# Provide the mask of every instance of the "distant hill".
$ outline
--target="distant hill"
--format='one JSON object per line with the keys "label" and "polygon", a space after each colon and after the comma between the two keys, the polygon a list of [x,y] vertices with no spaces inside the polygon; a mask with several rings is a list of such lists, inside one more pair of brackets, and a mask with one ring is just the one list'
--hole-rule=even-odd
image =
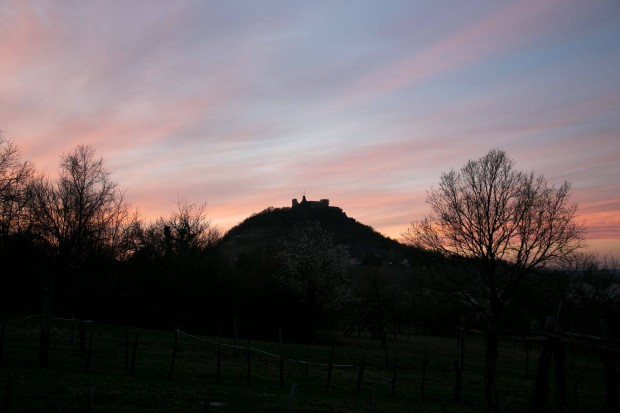
{"label": "distant hill", "polygon": [[306,220],[314,220],[319,222],[323,228],[333,233],[336,241],[349,247],[349,252],[353,259],[361,261],[370,256],[379,258],[385,263],[400,263],[410,255],[411,248],[381,234],[369,226],[365,225],[346,215],[341,208],[329,205],[329,200],[309,201],[304,198],[299,202],[293,200],[292,206],[278,208],[270,207],[258,213],[252,215],[226,233],[222,240],[222,246],[225,252],[233,258],[245,253],[272,248],[276,248],[280,240],[287,235],[294,226]]}

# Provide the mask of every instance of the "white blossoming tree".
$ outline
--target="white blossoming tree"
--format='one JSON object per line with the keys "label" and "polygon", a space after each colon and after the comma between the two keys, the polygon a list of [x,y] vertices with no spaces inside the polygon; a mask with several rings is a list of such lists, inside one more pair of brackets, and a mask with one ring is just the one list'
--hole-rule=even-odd
{"label": "white blossoming tree", "polygon": [[338,309],[351,298],[350,279],[350,260],[347,247],[336,243],[331,233],[321,227],[317,221],[308,221],[294,227],[290,234],[282,242],[278,256],[281,261],[281,270],[276,277],[283,286],[298,298],[308,311],[309,330],[316,329],[319,315],[326,311]]}

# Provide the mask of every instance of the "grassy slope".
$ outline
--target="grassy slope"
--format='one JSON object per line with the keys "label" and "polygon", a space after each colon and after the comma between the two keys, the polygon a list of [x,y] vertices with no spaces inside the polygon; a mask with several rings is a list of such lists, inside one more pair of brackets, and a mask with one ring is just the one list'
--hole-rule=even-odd
{"label": "grassy slope", "polygon": [[[350,412],[371,411],[374,387],[376,412],[470,412],[485,411],[481,400],[483,344],[478,336],[467,337],[463,397],[462,403],[451,402],[454,380],[453,364],[457,354],[456,339],[404,336],[388,341],[388,365],[378,343],[365,338],[335,336],[335,363],[355,366],[333,369],[330,391],[325,391],[327,366],[308,365],[306,385],[306,366],[290,359],[328,363],[332,349],[327,346],[313,346],[285,343],[283,349],[285,357],[285,386],[279,387],[279,359],[260,352],[252,353],[252,386],[247,386],[247,352],[243,349],[222,348],[222,381],[215,383],[217,345],[207,341],[218,339],[181,334],[173,378],[168,379],[174,336],[174,332],[135,329],[95,324],[93,332],[92,368],[90,374],[85,372],[85,355],[72,340],[72,322],[58,321],[54,323],[49,368],[37,368],[38,324],[35,320],[7,325],[0,374],[0,407],[6,402],[8,377],[11,377],[10,412],[87,412],[92,399],[95,412],[207,412],[207,400],[226,403],[223,407],[212,405],[209,411],[236,412],[287,412],[292,383],[297,383],[295,412]],[[498,364],[498,388],[503,412],[527,412],[533,374],[538,354],[538,345],[532,345],[530,351],[530,378],[526,377],[523,343],[502,342]],[[574,352],[569,347],[567,368],[570,408],[574,405],[573,393],[575,381],[578,385],[580,411],[599,411],[603,400],[602,367],[598,357]],[[129,332],[130,342],[138,336],[134,377],[125,373],[125,332]],[[367,365],[360,394],[356,392],[359,364],[367,350]],[[279,355],[278,343],[252,342],[251,347]],[[427,350],[429,362],[425,386],[425,399],[421,399],[422,361]],[[390,394],[394,362],[398,362],[395,395]],[[233,344],[228,338],[224,343]]]}

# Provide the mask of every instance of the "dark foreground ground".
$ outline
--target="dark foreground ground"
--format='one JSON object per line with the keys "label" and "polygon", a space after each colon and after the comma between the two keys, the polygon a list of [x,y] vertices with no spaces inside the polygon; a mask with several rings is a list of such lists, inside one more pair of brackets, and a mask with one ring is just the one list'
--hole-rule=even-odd
{"label": "dark foreground ground", "polygon": [[[194,335],[188,332],[159,331],[92,324],[92,347],[89,325],[86,330],[84,347],[80,348],[79,329],[74,321],[53,320],[48,368],[38,368],[40,318],[32,318],[24,321],[6,324],[1,350],[0,369],[0,412],[301,412],[481,412],[486,410],[482,399],[484,350],[482,338],[470,333],[465,338],[461,401],[454,400],[456,378],[455,365],[459,352],[456,338],[446,338],[404,335],[388,339],[386,351],[378,341],[363,337],[346,338],[340,333],[327,336],[325,342],[333,345],[305,345],[286,343],[253,341],[225,339]],[[501,342],[497,378],[500,412],[530,412],[530,395],[541,343],[513,340]],[[597,354],[567,345],[566,375],[569,411],[581,412],[602,411],[605,390],[603,365]],[[549,411],[555,411],[556,392],[551,367]]]}

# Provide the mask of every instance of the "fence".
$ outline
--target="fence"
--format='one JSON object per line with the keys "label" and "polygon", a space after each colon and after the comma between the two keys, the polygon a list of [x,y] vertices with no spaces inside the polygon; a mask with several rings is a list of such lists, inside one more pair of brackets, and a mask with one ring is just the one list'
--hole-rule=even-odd
{"label": "fence", "polygon": [[[140,389],[140,383],[155,383],[167,392],[167,387],[179,386],[196,403],[220,403],[219,398],[235,404],[240,397],[252,400],[267,388],[278,396],[272,401],[282,410],[294,411],[296,406],[328,399],[329,403],[361,403],[364,411],[376,411],[386,407],[391,411],[406,411],[410,405],[438,405],[445,410],[464,403],[481,405],[483,342],[462,330],[457,340],[423,337],[412,337],[389,341],[385,348],[380,348],[375,341],[350,339],[345,344],[356,343],[353,347],[308,346],[284,342],[281,338],[273,342],[252,342],[246,339],[201,336],[179,329],[165,332],[95,324],[91,321],[68,318],[54,318],[50,345],[49,364],[51,372],[70,377],[82,391],[79,395],[84,409],[91,412],[96,404],[105,405],[105,393],[124,392],[123,386]],[[22,403],[31,386],[26,380],[16,379],[16,374],[37,369],[39,315],[2,322],[0,329],[0,369],[5,370],[4,398],[0,392],[4,412]],[[530,402],[534,362],[538,359],[540,339],[514,337],[502,344],[497,375],[505,380],[501,391],[503,411],[522,411]],[[604,367],[599,361],[570,347],[569,381],[573,386],[573,411],[587,411],[592,407],[601,408],[605,396],[604,380],[594,378]],[[114,383],[104,381],[103,376],[113,378]]]}

